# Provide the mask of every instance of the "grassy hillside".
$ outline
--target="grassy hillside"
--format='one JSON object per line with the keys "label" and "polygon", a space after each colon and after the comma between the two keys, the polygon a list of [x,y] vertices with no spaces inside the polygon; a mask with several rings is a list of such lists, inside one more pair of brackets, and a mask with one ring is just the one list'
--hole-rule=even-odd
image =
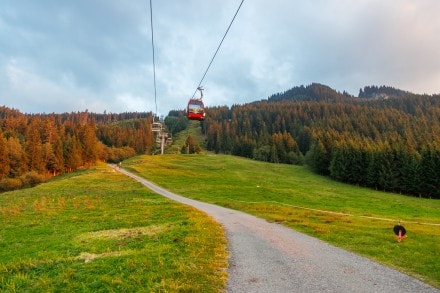
{"label": "grassy hillside", "polygon": [[[335,245],[368,257],[416,277],[435,286],[440,287],[440,205],[440,201],[403,196],[342,184],[314,174],[305,168],[298,166],[266,163],[224,155],[166,155],[164,156],[141,156],[124,162],[123,166],[176,193],[192,198],[244,211],[287,226],[324,240]],[[399,218],[408,232],[408,238],[398,244],[392,229]]]}
{"label": "grassy hillside", "polygon": [[204,149],[205,149],[206,141],[205,143],[205,138],[201,132],[201,128],[200,123],[199,121],[193,121],[189,120],[187,129],[178,133],[173,139],[173,144],[169,147],[167,149],[167,153],[172,154],[179,154],[181,151],[182,146],[184,146],[187,138],[190,136],[193,138],[194,142]]}
{"label": "grassy hillside", "polygon": [[0,292],[7,292],[158,292],[182,291],[193,292],[219,292],[225,287],[227,261],[226,242],[222,229],[208,217],[192,208],[170,201],[151,192],[136,182],[104,165],[98,167],[61,176],[50,182],[34,188],[0,194]]}

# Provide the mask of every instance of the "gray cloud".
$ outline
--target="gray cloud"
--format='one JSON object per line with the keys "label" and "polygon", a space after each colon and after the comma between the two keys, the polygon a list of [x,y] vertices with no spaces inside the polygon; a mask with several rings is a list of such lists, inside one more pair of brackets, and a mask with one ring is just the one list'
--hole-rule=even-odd
{"label": "gray cloud", "polygon": [[[388,85],[420,93],[440,93],[440,22],[436,14],[440,9],[440,2],[435,0],[363,0],[271,1],[255,0],[245,2],[204,82],[206,105],[229,105],[263,99],[274,93],[286,90],[294,86],[314,82],[324,83],[340,91],[345,90],[356,96],[360,87],[367,85]],[[53,0],[29,1],[5,0],[0,11],[0,104],[17,108],[25,112],[64,112],[88,110],[98,112],[155,111],[154,97],[149,7],[148,1],[57,1]],[[165,0],[153,2],[156,54],[157,100],[159,114],[165,114],[172,109],[183,109],[188,99],[192,95],[241,0],[183,1]]]}

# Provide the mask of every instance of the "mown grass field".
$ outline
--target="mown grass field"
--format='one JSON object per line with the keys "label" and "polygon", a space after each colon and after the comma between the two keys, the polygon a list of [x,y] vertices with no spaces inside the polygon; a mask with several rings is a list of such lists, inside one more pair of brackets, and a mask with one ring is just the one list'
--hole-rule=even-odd
{"label": "mown grass field", "polygon": [[[247,212],[274,222],[279,223],[321,239],[332,244],[375,260],[388,266],[399,270],[440,288],[440,205],[440,201],[417,198],[382,192],[344,184],[314,174],[305,168],[297,166],[265,163],[231,156],[206,154],[207,155],[180,155],[146,156],[137,157],[124,162],[123,167],[135,172],[167,189],[184,196]],[[408,238],[398,243],[392,229],[399,218],[408,232]]]}
{"label": "mown grass field", "polygon": [[194,209],[174,202],[152,193],[138,183],[104,165],[62,176],[34,188],[0,194],[0,292],[206,292],[219,292],[225,289],[227,261],[226,241],[221,227],[210,218]]}

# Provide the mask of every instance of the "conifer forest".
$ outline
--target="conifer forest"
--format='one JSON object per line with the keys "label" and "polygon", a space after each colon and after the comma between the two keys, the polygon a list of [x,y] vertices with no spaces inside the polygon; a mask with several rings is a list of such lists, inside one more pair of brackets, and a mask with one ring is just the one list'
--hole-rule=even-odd
{"label": "conifer forest", "polygon": [[[241,105],[207,107],[205,120],[201,122],[201,133],[205,138],[205,148],[209,151],[234,155],[274,163],[305,165],[317,173],[346,183],[426,198],[440,198],[440,95],[419,95],[384,86],[370,86],[360,89],[358,98],[320,84],[312,84],[308,86],[300,86],[259,101]],[[141,113],[99,114],[86,112],[55,114],[27,114],[2,106],[0,110],[0,190],[8,190],[39,183],[52,176],[93,165],[98,161],[117,162],[137,154],[152,154],[157,146],[151,127],[153,120],[153,113]],[[188,123],[183,110],[172,110],[164,120],[167,131],[174,135],[186,129]]]}

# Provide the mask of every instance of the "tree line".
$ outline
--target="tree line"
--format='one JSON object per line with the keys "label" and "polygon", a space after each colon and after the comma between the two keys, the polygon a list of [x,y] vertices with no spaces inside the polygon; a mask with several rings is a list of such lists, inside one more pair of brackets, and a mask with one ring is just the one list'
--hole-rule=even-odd
{"label": "tree line", "polygon": [[150,153],[155,147],[154,135],[151,130],[151,125],[153,117],[151,113],[98,114],[86,112],[55,114],[24,114],[16,110],[2,106],[0,110],[0,191],[15,189],[28,185],[34,185],[43,181],[49,177],[72,171],[95,164],[98,160],[113,162],[117,162],[140,153]]}
{"label": "tree line", "polygon": [[[440,198],[440,95],[417,95],[388,87],[366,87],[360,90],[359,98],[335,91],[327,86],[313,84],[294,88],[257,102],[241,105],[206,108],[207,118],[201,123],[208,150],[251,158],[274,163],[307,164],[316,172],[344,182],[386,190],[425,197]],[[0,106],[0,191],[38,183],[49,177],[92,165],[98,160],[117,162],[137,154],[156,152],[157,146],[151,127],[153,113],[140,113],[100,114],[85,112],[54,114],[23,114],[14,109]],[[186,128],[188,124],[184,111],[171,111],[164,121],[170,133],[174,135]],[[200,148],[189,137],[182,148],[183,153],[199,152]]]}
{"label": "tree line", "polygon": [[[207,134],[207,148],[212,151],[237,155],[274,163],[307,164],[316,172],[344,182],[372,187],[378,189],[440,199],[440,95],[417,95],[396,90],[389,87],[366,87],[362,92],[363,98],[359,99],[345,93],[340,93],[320,84],[313,84],[307,87],[301,86],[273,96],[266,100],[243,105],[235,105],[231,107],[212,107],[207,109],[207,117],[202,124],[203,132]],[[377,99],[378,95],[387,99]]]}

